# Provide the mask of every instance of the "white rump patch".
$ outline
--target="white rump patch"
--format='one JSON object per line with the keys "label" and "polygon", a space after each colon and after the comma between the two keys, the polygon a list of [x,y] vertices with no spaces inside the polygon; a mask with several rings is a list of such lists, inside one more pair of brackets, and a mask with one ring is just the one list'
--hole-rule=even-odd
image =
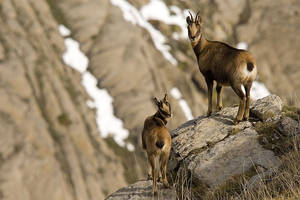
{"label": "white rump patch", "polygon": [[248,71],[247,66],[247,65],[246,63],[243,71],[243,74],[248,77],[249,76],[251,75],[254,70],[254,68],[252,71]]}

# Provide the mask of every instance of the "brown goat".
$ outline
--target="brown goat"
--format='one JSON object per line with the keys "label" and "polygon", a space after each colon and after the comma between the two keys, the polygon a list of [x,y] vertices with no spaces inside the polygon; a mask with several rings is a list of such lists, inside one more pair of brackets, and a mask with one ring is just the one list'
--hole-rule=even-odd
{"label": "brown goat", "polygon": [[143,149],[145,149],[147,153],[148,161],[148,179],[153,179],[153,191],[154,195],[157,195],[157,183],[158,177],[161,172],[162,176],[162,182],[165,187],[169,187],[166,175],[166,171],[171,147],[171,137],[166,127],[167,121],[171,116],[171,107],[168,101],[167,93],[162,101],[158,101],[155,97],[153,100],[158,109],[158,111],[152,116],[147,117],[144,123],[144,128],[142,132],[142,141]]}
{"label": "brown goat", "polygon": [[[212,98],[213,82],[216,81],[217,83],[216,89],[217,93],[217,110],[222,110],[222,101],[221,97],[222,93],[222,86],[231,86],[234,91],[240,98],[240,102],[238,112],[234,121],[235,125],[243,119],[248,121],[249,115],[250,95],[250,91],[252,84],[256,77],[257,69],[254,59],[251,54],[247,51],[234,48],[224,43],[216,41],[210,41],[205,38],[202,33],[202,20],[198,12],[194,20],[191,14],[186,19],[189,38],[195,54],[196,56],[200,72],[204,75],[208,90],[208,108],[207,115],[210,116],[212,112]],[[242,90],[242,86],[245,88],[246,96]]]}

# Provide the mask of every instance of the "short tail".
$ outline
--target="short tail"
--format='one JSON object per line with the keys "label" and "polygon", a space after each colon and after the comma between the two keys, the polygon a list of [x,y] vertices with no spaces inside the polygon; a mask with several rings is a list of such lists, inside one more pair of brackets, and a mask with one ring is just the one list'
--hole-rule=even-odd
{"label": "short tail", "polygon": [[254,67],[254,64],[250,62],[248,62],[247,65],[247,69],[250,73],[253,69]]}
{"label": "short tail", "polygon": [[158,141],[155,143],[158,148],[162,149],[164,145],[164,141]]}

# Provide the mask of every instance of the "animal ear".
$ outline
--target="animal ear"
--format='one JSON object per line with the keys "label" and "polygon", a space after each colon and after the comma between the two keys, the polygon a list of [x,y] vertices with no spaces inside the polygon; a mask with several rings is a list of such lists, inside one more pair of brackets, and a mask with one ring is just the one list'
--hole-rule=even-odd
{"label": "animal ear", "polygon": [[164,97],[164,101],[167,102],[168,102],[168,97],[167,92]]}
{"label": "animal ear", "polygon": [[192,22],[190,17],[188,16],[187,15],[186,20],[186,21],[189,26]]}
{"label": "animal ear", "polygon": [[153,99],[154,104],[158,106],[159,104],[159,102],[155,96]]}

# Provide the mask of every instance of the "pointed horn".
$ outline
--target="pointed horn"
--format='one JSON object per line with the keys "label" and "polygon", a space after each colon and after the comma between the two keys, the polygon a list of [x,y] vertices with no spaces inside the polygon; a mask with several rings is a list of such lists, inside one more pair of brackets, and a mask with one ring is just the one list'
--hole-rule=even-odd
{"label": "pointed horn", "polygon": [[198,21],[198,16],[199,18],[200,11],[198,11],[195,18],[195,21]]}
{"label": "pointed horn", "polygon": [[193,18],[192,13],[191,15],[190,11],[188,11],[191,17],[192,23],[194,21]]}

